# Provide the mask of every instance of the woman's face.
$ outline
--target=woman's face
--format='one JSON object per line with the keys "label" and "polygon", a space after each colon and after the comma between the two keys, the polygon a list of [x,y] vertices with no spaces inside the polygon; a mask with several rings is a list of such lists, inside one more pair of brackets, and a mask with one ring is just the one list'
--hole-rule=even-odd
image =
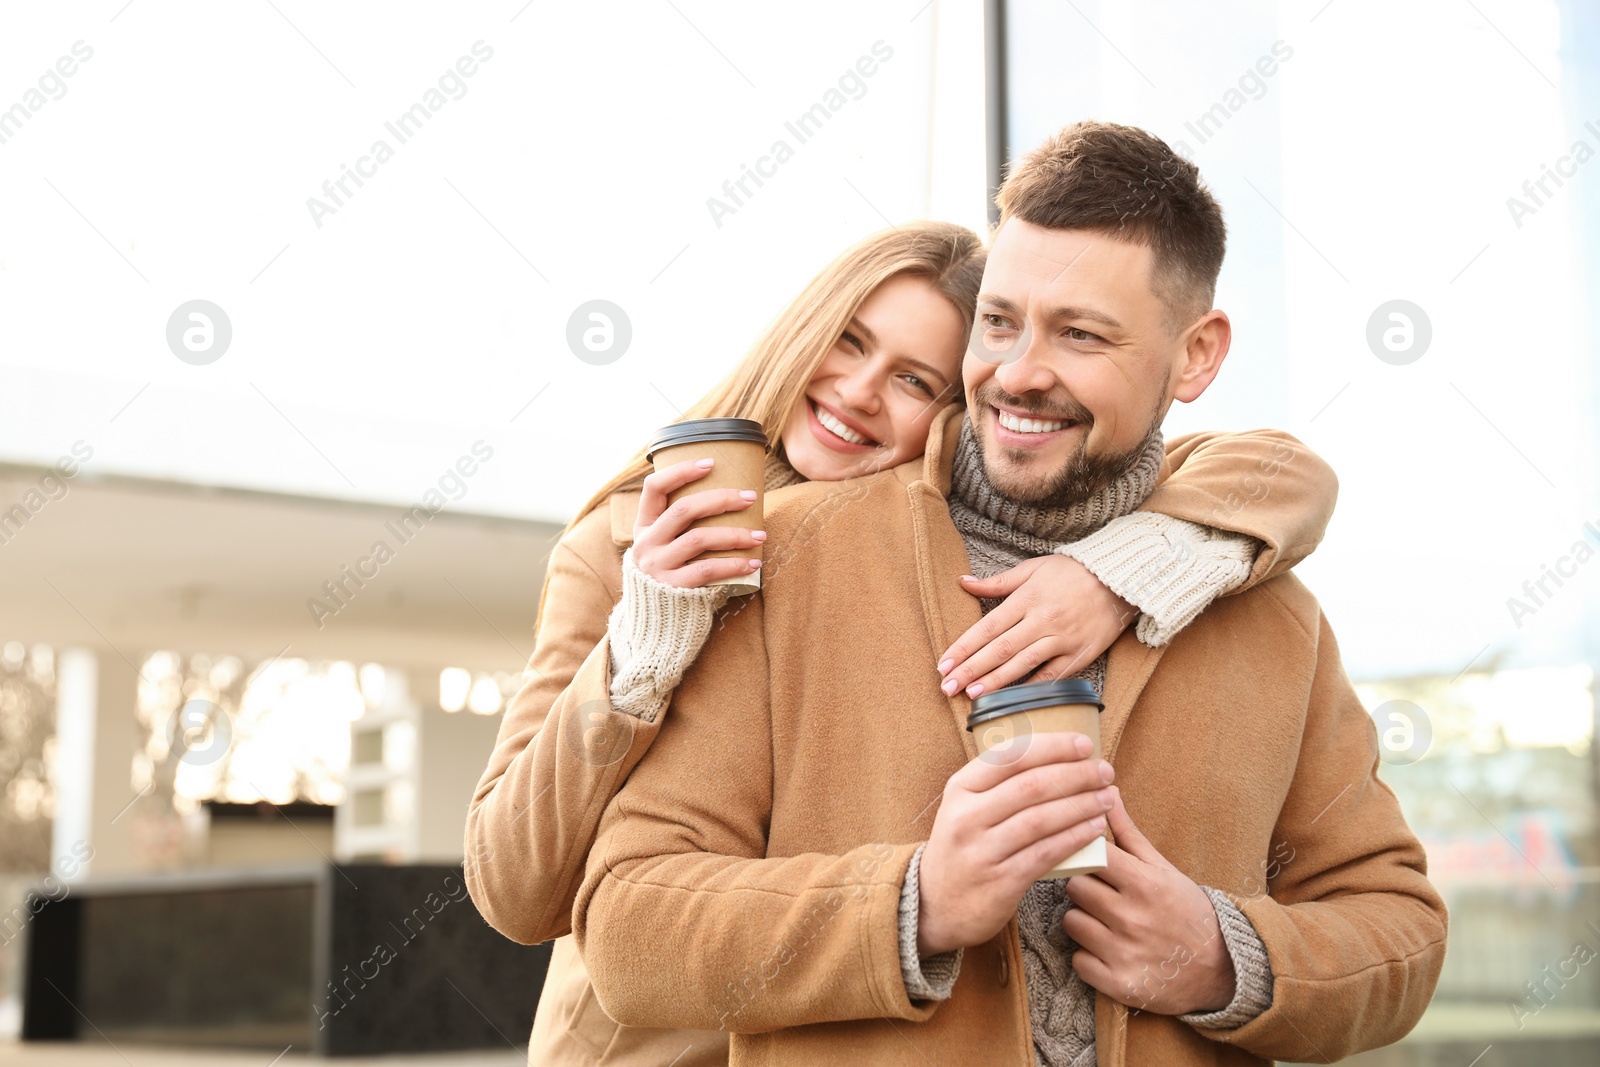
{"label": "woman's face", "polygon": [[781,440],[789,463],[808,480],[839,481],[888,469],[921,455],[930,423],[943,407],[961,395],[960,368],[967,338],[957,309],[926,279],[913,275],[897,275],[880,284],[865,300],[812,377],[805,394],[785,422]]}

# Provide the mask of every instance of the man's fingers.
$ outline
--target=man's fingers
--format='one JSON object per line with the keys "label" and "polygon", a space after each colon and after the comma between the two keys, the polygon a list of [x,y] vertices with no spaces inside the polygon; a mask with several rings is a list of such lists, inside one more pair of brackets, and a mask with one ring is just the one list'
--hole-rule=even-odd
{"label": "man's fingers", "polygon": [[1114,790],[1114,800],[1109,819],[1115,843],[1120,848],[1140,860],[1165,866],[1171,866],[1135,825],[1128,814],[1119,790]]}
{"label": "man's fingers", "polygon": [[673,464],[649,475],[643,481],[637,518],[636,527],[647,526],[655,522],[666,508],[668,495],[685,485],[704,477],[714,467],[714,460],[707,457],[697,460],[688,460]]}
{"label": "man's fingers", "polygon": [[1107,963],[1100,957],[1084,948],[1073,954],[1071,967],[1085,983],[1098,992],[1130,1007],[1143,1008],[1148,1002],[1148,991],[1125,983],[1119,989],[1115,974]]}
{"label": "man's fingers", "polygon": [[1091,820],[1074,824],[1047,837],[1043,838],[1013,854],[1008,863],[1012,864],[1023,879],[1030,883],[1038,880],[1102,833],[1104,826],[1104,817],[1097,816]]}
{"label": "man's fingers", "polygon": [[1021,772],[1047,764],[1086,760],[1093,754],[1093,744],[1085,735],[1067,732],[1018,735],[1004,745],[980,754],[951,776],[948,785],[970,793],[983,793]]}
{"label": "man's fingers", "polygon": [[1063,931],[1084,950],[1101,960],[1118,958],[1118,939],[1111,929],[1098,915],[1078,905],[1065,911],[1062,918]]}
{"label": "man's fingers", "polygon": [[1102,874],[1087,874],[1077,875],[1067,880],[1065,889],[1068,897],[1076,907],[1100,918],[1102,922],[1109,921],[1119,892],[1114,885],[1105,879]]}
{"label": "man's fingers", "polygon": [[1097,837],[1104,826],[1105,810],[1094,794],[1086,792],[1063,797],[1020,810],[1003,822],[987,831],[985,845],[998,862],[1004,863],[1013,857],[1028,855],[1042,843],[1053,841],[1068,831],[1074,834],[1075,847],[1057,856],[1031,880],[1036,880],[1039,875]]}

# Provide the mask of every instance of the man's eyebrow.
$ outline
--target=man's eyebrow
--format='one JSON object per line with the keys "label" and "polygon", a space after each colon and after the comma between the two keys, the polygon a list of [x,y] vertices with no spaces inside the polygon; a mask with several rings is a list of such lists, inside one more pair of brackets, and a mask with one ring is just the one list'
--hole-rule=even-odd
{"label": "man's eyebrow", "polygon": [[[1079,306],[1064,305],[1052,308],[1048,314],[1049,319],[1076,319],[1093,321],[1114,329],[1123,329],[1122,324],[1110,315],[1093,309]],[[1004,297],[994,295],[980,294],[978,301],[980,307],[986,305],[1000,311],[1015,315],[1021,315],[1021,308],[1013,302]]]}

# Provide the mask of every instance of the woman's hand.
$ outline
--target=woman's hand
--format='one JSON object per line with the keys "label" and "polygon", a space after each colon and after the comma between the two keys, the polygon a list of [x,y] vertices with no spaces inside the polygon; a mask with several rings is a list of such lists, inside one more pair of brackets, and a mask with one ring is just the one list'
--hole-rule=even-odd
{"label": "woman's hand", "polygon": [[705,551],[750,549],[765,541],[766,532],[716,526],[689,529],[697,519],[746,509],[757,499],[755,490],[709,490],[688,494],[669,506],[667,500],[670,493],[708,474],[715,461],[709,458],[674,464],[645,478],[634,530],[633,561],[639,569],[661,583],[681,588],[700,587],[718,579],[747,575],[760,567],[758,559],[731,557],[693,561]]}
{"label": "woman's hand", "polygon": [[963,689],[973,698],[1012,683],[1042,665],[1036,680],[1065,678],[1089,665],[1108,649],[1139,611],[1106,587],[1078,561],[1053,554],[1028,560],[987,580],[963,575],[962,589],[976,597],[1005,599],[944,652],[937,669],[946,678],[941,687],[949,695]]}

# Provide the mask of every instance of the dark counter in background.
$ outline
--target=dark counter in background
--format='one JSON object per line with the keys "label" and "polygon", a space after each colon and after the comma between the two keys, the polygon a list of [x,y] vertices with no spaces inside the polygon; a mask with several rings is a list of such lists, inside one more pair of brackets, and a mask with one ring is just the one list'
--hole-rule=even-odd
{"label": "dark counter in background", "polygon": [[30,923],[23,989],[23,1040],[91,1039],[97,1031],[111,1041],[283,1049],[286,1045],[328,1056],[501,1047],[525,1048],[551,947],[515,945],[488,926],[468,898],[460,865],[321,864],[274,869],[216,870],[104,879],[53,887],[55,900],[36,888],[38,910]]}

